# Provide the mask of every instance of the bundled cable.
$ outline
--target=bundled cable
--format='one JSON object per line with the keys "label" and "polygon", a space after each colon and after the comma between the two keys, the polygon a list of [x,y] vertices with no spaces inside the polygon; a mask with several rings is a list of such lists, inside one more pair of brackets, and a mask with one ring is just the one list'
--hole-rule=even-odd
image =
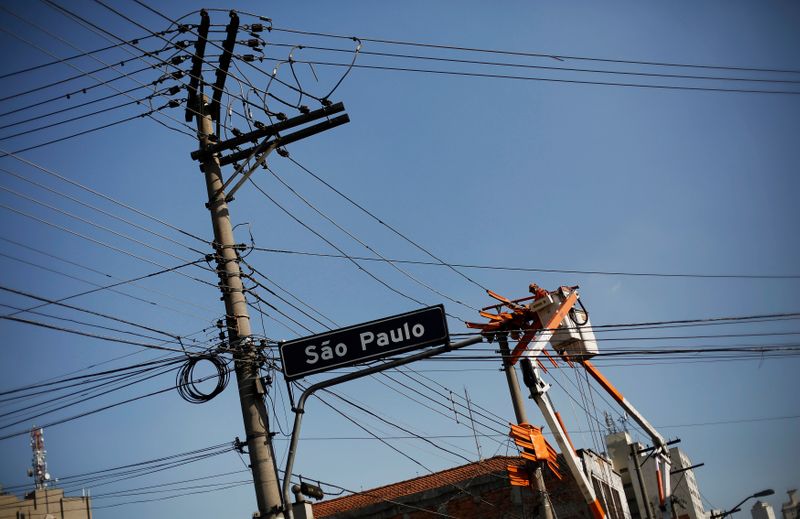
{"label": "bundled cable", "polygon": [[[209,401],[221,393],[226,387],[229,381],[230,375],[230,371],[225,361],[217,355],[209,354],[201,354],[188,357],[187,361],[179,370],[176,377],[176,387],[181,397],[188,402],[197,404]],[[202,361],[207,361],[213,365],[217,372],[216,375],[212,375],[198,379],[194,379],[194,368]],[[206,380],[215,376],[217,379],[217,383],[214,389],[210,393],[205,393],[198,388],[196,383]]]}

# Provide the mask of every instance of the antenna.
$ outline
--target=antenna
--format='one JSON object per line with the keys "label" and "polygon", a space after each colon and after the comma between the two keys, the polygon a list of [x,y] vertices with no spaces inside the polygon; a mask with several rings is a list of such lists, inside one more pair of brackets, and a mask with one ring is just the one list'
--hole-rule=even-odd
{"label": "antenna", "polygon": [[623,429],[625,432],[629,432],[628,427],[628,425],[629,417],[627,413],[623,413],[623,414],[618,420],[618,422],[622,425]]}
{"label": "antenna", "polygon": [[606,411],[604,411],[604,415],[605,423],[608,434],[613,434],[618,432],[616,425],[612,416]]}
{"label": "antenna", "polygon": [[475,441],[479,460],[482,460],[482,455],[481,448],[474,422],[473,417],[470,398],[468,394],[466,386],[464,386],[465,400],[466,400],[469,417]]}
{"label": "antenna", "polygon": [[43,429],[35,426],[31,429],[30,438],[30,443],[32,450],[32,467],[28,472],[29,476],[34,478],[35,486],[36,489],[43,489],[47,487],[51,478],[47,470],[46,457],[46,451],[44,447]]}

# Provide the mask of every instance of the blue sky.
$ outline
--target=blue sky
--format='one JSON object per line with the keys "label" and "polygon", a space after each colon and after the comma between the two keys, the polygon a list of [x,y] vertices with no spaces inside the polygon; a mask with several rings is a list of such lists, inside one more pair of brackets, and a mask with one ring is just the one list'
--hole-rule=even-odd
{"label": "blue sky", "polygon": [[[290,146],[291,157],[430,251],[451,263],[566,270],[664,273],[798,275],[800,252],[796,235],[800,120],[800,95],[673,90],[406,72],[356,68],[330,97],[345,104],[351,123]],[[275,27],[362,37],[567,56],[772,69],[800,70],[800,8],[795,3],[679,2],[650,5],[632,2],[509,2],[500,7],[478,2],[233,3],[218,6],[272,17]],[[677,437],[692,460],[706,465],[695,473],[703,495],[721,509],[762,488],[774,488],[773,506],[799,485],[797,356],[721,362],[703,355],[675,360],[612,358],[597,362],[625,394],[667,437]],[[64,274],[101,284],[142,275],[200,257],[182,244],[208,251],[207,245],[7,156],[0,158],[0,176],[2,286],[55,299],[87,290],[88,285]],[[203,179],[189,156],[197,142],[146,117],[20,154],[24,158],[188,232],[210,240]],[[577,284],[595,325],[797,312],[798,279],[648,277],[463,269],[477,283],[512,298],[525,296],[531,281],[548,288]],[[234,385],[203,406],[186,403],[173,391],[45,429],[50,469],[56,477],[93,471],[201,448],[243,436]],[[797,91],[798,74],[676,68],[399,47],[365,41],[358,64],[516,75],[546,79]],[[254,251],[245,260],[342,327],[418,307],[384,288],[346,260]],[[310,400],[296,472],[358,491],[420,474],[425,470],[378,442],[359,429],[318,400]],[[0,322],[0,391],[111,361],[93,369],[119,367],[157,357],[157,352],[10,322]],[[72,304],[198,340],[213,337],[222,308],[215,287],[170,273],[119,289],[151,304],[106,290],[73,300]],[[99,509],[134,498],[102,498],[102,493],[244,469],[235,452],[172,470],[93,489],[97,517],[212,517],[250,514],[256,507],[250,486],[168,500]],[[1,75],[53,60],[34,44],[61,58],[110,44],[39,2],[11,2],[3,6],[53,33],[45,34],[0,10]],[[336,390],[423,436],[456,435],[446,447],[473,461],[478,455],[469,425],[412,402],[399,380],[430,396],[422,386],[396,374],[351,383]],[[796,344],[797,321],[786,321],[601,334],[600,349]],[[320,211],[386,257],[416,260],[431,259],[277,154],[269,159],[272,170]],[[247,184],[231,205],[234,224],[247,224],[259,248],[338,254]],[[498,360],[462,361],[450,359],[419,363],[413,369],[509,421],[513,415]],[[780,80],[785,83],[691,80],[419,61],[367,55],[366,50],[533,65]],[[258,171],[255,182],[294,215],[353,256],[372,254],[306,205],[266,171]],[[552,372],[552,397],[580,446],[596,449],[595,425],[580,408],[579,375],[567,369]],[[404,264],[410,273],[452,298],[477,308],[492,303],[480,288],[445,268]],[[433,294],[384,264],[364,263],[377,277],[426,304],[444,303],[451,314],[450,332],[465,332],[460,320],[478,320],[477,312]],[[2,150],[17,150],[141,113],[141,106],[133,106],[0,142]],[[84,57],[73,62],[0,79],[4,97],[103,65]],[[30,455],[26,436],[0,440],[0,482],[6,486],[24,483]],[[146,32],[91,1],[63,6],[124,39],[140,37]],[[37,419],[39,424],[169,386],[174,380],[167,375]],[[291,44],[352,49],[352,42],[275,31],[266,35],[268,57],[286,59]],[[465,461],[412,438],[390,442],[434,471]],[[302,87],[320,97],[331,90],[343,68],[297,66]],[[6,125],[117,91],[107,86],[1,118]],[[289,422],[284,384],[273,386],[277,457],[283,466]],[[98,83],[84,79],[0,102],[0,113]],[[167,21],[127,0],[110,4],[151,30],[167,29]],[[405,434],[327,396],[323,398],[383,437]],[[294,331],[253,312],[254,330],[273,339],[296,338]],[[296,49],[297,60],[348,62],[350,54]],[[193,2],[173,2],[157,8],[172,19],[204,6]],[[137,243],[30,201],[30,197],[137,239]],[[117,220],[22,180],[19,175],[123,218]],[[317,333],[323,329],[262,291],[261,296]],[[51,315],[111,325],[68,309],[46,307]],[[507,452],[507,442],[482,439],[481,455]],[[268,77],[245,65],[237,72],[264,89]],[[27,307],[32,300],[4,291],[0,304]],[[96,56],[107,64],[132,57],[118,48]],[[160,121],[179,127],[183,108],[164,111]],[[2,128],[0,138],[38,126],[41,121]],[[197,267],[185,273],[215,284],[213,275]],[[591,411],[619,413],[596,396]],[[149,83],[162,73],[153,69],[135,77]],[[114,83],[119,90],[140,85],[130,78]],[[245,225],[236,228],[238,241],[249,241]],[[134,60],[118,70],[129,73],[143,64]],[[94,75],[106,81],[121,74],[108,70]],[[213,12],[213,23],[227,23],[225,12]],[[493,346],[480,345],[474,354],[492,355]],[[283,64],[278,77],[291,82],[291,71]],[[543,422],[532,404],[527,410],[535,423]],[[147,39],[140,47],[155,50],[161,43]],[[271,100],[272,110],[298,113]],[[245,122],[234,113],[233,125],[245,130]],[[97,108],[130,100],[121,96]]]}

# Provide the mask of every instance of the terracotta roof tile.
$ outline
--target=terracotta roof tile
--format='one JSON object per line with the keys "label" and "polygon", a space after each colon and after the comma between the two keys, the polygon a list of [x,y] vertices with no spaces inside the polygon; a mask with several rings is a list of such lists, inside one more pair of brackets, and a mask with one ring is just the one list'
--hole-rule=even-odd
{"label": "terracotta roof tile", "polygon": [[395,500],[399,498],[471,479],[477,476],[493,473],[506,472],[507,465],[523,463],[520,457],[497,456],[489,459],[449,469],[433,474],[418,477],[404,481],[317,503],[313,505],[314,515],[320,518],[346,511],[358,509],[381,502]]}

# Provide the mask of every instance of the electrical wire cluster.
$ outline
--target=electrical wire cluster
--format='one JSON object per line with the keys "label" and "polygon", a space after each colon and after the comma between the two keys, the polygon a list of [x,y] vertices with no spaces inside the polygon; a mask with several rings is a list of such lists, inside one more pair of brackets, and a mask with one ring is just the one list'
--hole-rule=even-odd
{"label": "electrical wire cluster", "polygon": [[[67,66],[72,74],[0,97],[0,152],[6,158],[0,174],[19,185],[0,185],[1,190],[16,201],[36,205],[37,211],[0,203],[3,210],[74,239],[149,266],[150,272],[139,276],[120,275],[109,266],[91,266],[85,258],[54,253],[50,247],[0,235],[9,248],[3,259],[87,285],[87,289],[61,298],[4,285],[0,289],[11,298],[0,319],[100,341],[127,345],[161,357],[112,369],[62,377],[0,392],[0,441],[28,433],[21,425],[53,415],[46,428],[174,390],[189,403],[205,403],[226,389],[233,364],[222,355],[237,352],[212,325],[188,335],[67,301],[98,293],[113,293],[136,303],[207,321],[219,311],[175,295],[171,307],[150,287],[145,295],[129,289],[157,276],[172,275],[210,292],[220,288],[208,279],[217,269],[210,265],[209,240],[22,157],[25,152],[145,118],[195,139],[195,129],[169,110],[188,105],[183,93],[194,80],[209,93],[223,58],[226,24],[212,24],[200,76],[189,68],[198,34],[197,11],[174,20],[139,0],[135,3],[170,23],[167,29],[157,32],[114,6],[95,0],[96,5],[142,31],[140,38],[123,39],[91,18],[52,0],[44,0],[54,11],[107,42],[100,48],[88,51],[4,5],[2,11],[71,47],[74,54],[64,59],[8,28],[2,30],[30,47],[50,54],[50,61],[0,76],[0,80]],[[275,27],[267,17],[239,12],[244,21],[236,38],[227,83],[221,95],[217,137],[223,140],[309,111],[311,102],[325,107],[353,70],[567,83],[606,87],[781,95],[796,95],[800,71],[607,59],[346,36]],[[404,304],[423,306],[446,299],[461,310],[450,314],[451,322],[465,321],[475,309],[471,301],[440,287],[439,277],[410,270],[413,265],[446,269],[483,296],[486,287],[472,271],[504,270],[595,275],[781,280],[800,279],[800,275],[638,272],[511,267],[448,261],[305,165],[284,149],[278,150],[285,162],[264,167],[264,176],[251,182],[259,194],[334,253],[258,247],[253,236],[240,257],[250,307],[261,317],[262,333],[248,339],[261,340],[257,362],[263,374],[266,403],[281,435],[288,435],[294,388],[305,387],[299,382],[284,389],[273,383],[281,369],[274,350],[276,333],[267,334],[266,318],[297,336],[342,327],[333,316],[266,273],[261,253],[341,258]],[[690,335],[667,334],[662,330],[681,327],[769,323],[793,325],[799,314],[783,314],[646,323],[594,324],[604,346],[599,362],[620,357],[641,363],[747,361],[794,357],[800,353],[797,342],[765,342],[799,334],[789,327]],[[424,374],[498,369],[501,355],[491,346],[457,352],[419,366],[378,374],[371,379],[420,412],[434,414],[466,432],[462,437],[493,441],[498,452],[507,447],[507,417]],[[475,460],[475,450],[414,425],[402,424],[393,413],[377,409],[338,390],[319,396],[325,406],[369,437],[429,473],[434,470],[428,454],[454,464]],[[283,165],[308,177],[427,260],[397,259],[335,217],[284,172]],[[182,454],[59,479],[69,490],[121,481],[207,459],[232,450],[228,443]],[[598,416],[598,405],[613,408],[588,380],[562,366],[552,371],[552,379],[584,417],[570,432],[591,434],[596,449],[606,425]],[[250,479],[197,484],[202,477],[93,495],[94,500],[152,496],[99,508],[235,488]],[[176,383],[86,409],[105,395],[124,393],[136,384],[174,374]],[[278,190],[319,218],[320,226],[311,223],[274,192]],[[554,66],[551,61],[604,63],[604,68]],[[657,341],[665,347],[623,346],[627,342]],[[790,415],[779,417],[745,417],[740,420],[796,419]],[[525,76],[508,71],[536,70],[545,76]],[[145,234],[147,239],[117,229],[117,224]],[[81,217],[73,209],[79,206],[97,218]],[[458,368],[461,360],[487,368]],[[390,274],[368,265],[387,265]],[[319,40],[347,42],[337,47]],[[66,270],[80,268],[85,278]],[[92,231],[77,231],[76,225],[88,226]],[[198,375],[210,364],[211,375]],[[216,17],[228,10],[208,10]],[[333,484],[328,487],[358,493]],[[322,231],[322,224],[339,234]]]}
{"label": "electrical wire cluster", "polygon": [[[221,393],[226,388],[230,378],[230,368],[227,362],[218,355],[206,354],[201,354],[197,355],[192,355],[182,364],[177,373],[176,380],[176,387],[180,396],[188,402],[197,404],[204,403],[209,401]],[[216,383],[213,389],[209,392],[205,392],[199,388],[198,383],[201,379],[199,379],[195,376],[194,371],[198,364],[203,362],[209,363],[215,371]]]}

